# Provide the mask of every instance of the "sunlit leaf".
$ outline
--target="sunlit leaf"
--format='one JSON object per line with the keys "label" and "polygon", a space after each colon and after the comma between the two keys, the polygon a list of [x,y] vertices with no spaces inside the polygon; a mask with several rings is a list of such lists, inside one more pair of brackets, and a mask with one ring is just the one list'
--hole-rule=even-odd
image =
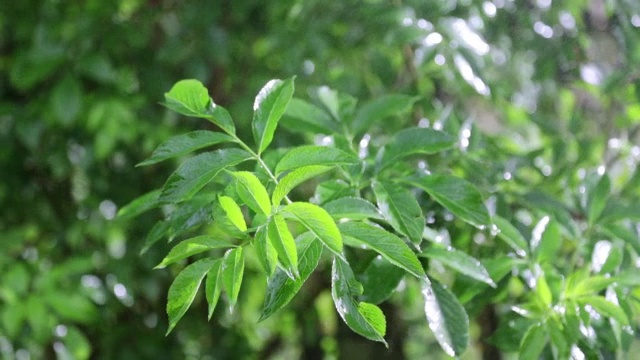
{"label": "sunlit leaf", "polygon": [[325,210],[318,206],[310,203],[299,202],[295,202],[288,205],[282,210],[284,215],[299,222],[312,233],[321,241],[333,252],[340,257],[343,257],[342,252],[343,243],[341,234],[336,224],[329,214]]}
{"label": "sunlit leaf", "polygon": [[276,167],[276,173],[279,174],[285,171],[311,165],[325,165],[329,166],[342,165],[349,165],[359,163],[358,157],[336,148],[330,147],[311,145],[307,145],[294,148],[287,152],[279,162]]}
{"label": "sunlit leaf", "polygon": [[589,305],[593,307],[597,312],[604,316],[613,318],[621,324],[624,325],[629,325],[629,319],[623,310],[617,305],[609,301],[603,296],[584,296],[577,299],[578,303],[585,305]]}
{"label": "sunlit leaf", "polygon": [[243,232],[247,230],[245,219],[241,209],[237,203],[231,197],[225,196],[219,196],[218,201],[226,215],[233,225],[239,230]]}
{"label": "sunlit leaf", "polygon": [[222,288],[221,273],[222,263],[222,259],[216,259],[212,266],[207,274],[207,278],[205,282],[205,290],[206,298],[208,306],[208,319],[212,319],[211,318],[219,300]]}
{"label": "sunlit leaf", "polygon": [[379,210],[371,203],[365,199],[353,197],[343,197],[326,203],[323,207],[334,219],[338,220],[346,218],[354,220],[373,219],[383,219],[383,217]]}
{"label": "sunlit leaf", "polygon": [[158,202],[157,201],[160,195],[161,190],[157,189],[147,193],[135,199],[128,204],[122,207],[118,212],[117,217],[120,219],[129,219],[137,216],[157,206]]}
{"label": "sunlit leaf", "polygon": [[424,307],[426,316],[429,326],[442,349],[450,356],[459,356],[465,351],[469,343],[469,321],[468,316],[463,307],[455,296],[448,290],[435,280],[432,280],[430,284],[428,281],[422,281],[422,293],[425,303]]}
{"label": "sunlit leaf", "polygon": [[258,153],[262,153],[272,141],[278,122],[284,113],[293,94],[294,90],[294,78],[290,78],[286,80],[271,80],[262,88],[256,97],[253,108],[254,112],[252,127],[254,138],[258,149]]}
{"label": "sunlit leaf", "polygon": [[226,253],[223,259],[221,273],[223,283],[228,299],[231,313],[233,312],[240,290],[243,278],[245,266],[243,248],[241,247],[237,247],[226,252]]}
{"label": "sunlit leaf", "polygon": [[253,173],[245,171],[241,171],[239,172],[232,172],[230,173],[236,181],[236,189],[238,194],[248,207],[257,213],[260,213],[264,215],[269,215],[271,212],[271,202],[267,191],[258,178]]}
{"label": "sunlit leaf", "polygon": [[267,225],[259,227],[255,234],[253,243],[258,257],[258,259],[268,277],[272,276],[276,270],[278,256],[275,248],[269,239],[267,233]]}
{"label": "sunlit leaf", "polygon": [[146,160],[136,165],[137,166],[146,166],[189,153],[199,149],[214,145],[220,143],[233,141],[233,138],[225,134],[203,130],[199,130],[172,137],[156,148],[150,157]]}
{"label": "sunlit leaf", "polygon": [[267,232],[269,240],[276,250],[281,264],[291,277],[295,278],[299,277],[298,268],[298,256],[294,239],[287,226],[285,219],[279,214],[274,214],[268,223],[268,232]]}
{"label": "sunlit leaf", "polygon": [[232,247],[233,245],[225,240],[218,239],[207,235],[202,235],[190,239],[184,240],[174,247],[172,249],[169,253],[162,261],[162,262],[155,267],[156,269],[163,268],[171,264],[186,258],[190,256],[210,250],[215,249]]}
{"label": "sunlit leaf", "polygon": [[332,167],[315,165],[316,166],[305,166],[292,171],[283,177],[278,183],[272,194],[272,202],[275,206],[279,205],[286,195],[297,186],[308,180],[325,172],[331,169]]}
{"label": "sunlit leaf", "polygon": [[375,194],[378,207],[385,218],[394,229],[409,238],[414,244],[419,245],[422,240],[422,235],[425,224],[425,220],[421,210],[420,206],[415,197],[410,191],[397,184],[389,182],[375,182],[372,186]]}

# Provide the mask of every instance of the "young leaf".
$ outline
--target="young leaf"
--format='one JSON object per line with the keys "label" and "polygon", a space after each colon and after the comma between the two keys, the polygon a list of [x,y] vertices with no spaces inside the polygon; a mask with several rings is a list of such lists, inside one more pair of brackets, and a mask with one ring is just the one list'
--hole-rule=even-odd
{"label": "young leaf", "polygon": [[369,247],[397,266],[401,267],[411,274],[423,280],[427,277],[417,257],[403,240],[379,227],[359,222],[347,222],[339,225],[340,232],[350,241],[359,245],[363,244]]}
{"label": "young leaf", "polygon": [[298,237],[296,241],[297,251],[299,254],[299,262],[298,267],[300,275],[297,279],[291,279],[284,271],[279,269],[268,281],[264,305],[261,316],[259,321],[264,320],[283,307],[294,297],[317,266],[322,253],[323,245],[312,233],[306,232]]}
{"label": "young leaf", "polygon": [[343,151],[336,148],[323,146],[308,145],[291,149],[279,162],[276,167],[276,175],[285,171],[311,165],[326,165],[330,166],[341,165],[350,165],[358,163],[360,160],[356,156]]}
{"label": "young leaf", "polygon": [[382,159],[381,168],[392,165],[404,157],[415,154],[432,154],[452,148],[456,142],[456,138],[444,132],[427,128],[412,127],[402,130],[395,135],[393,141],[386,146]]}
{"label": "young leaf", "polygon": [[150,158],[136,165],[137,166],[145,166],[157,163],[168,159],[186,154],[202,148],[214,145],[223,142],[229,142],[233,141],[233,138],[225,134],[203,130],[199,130],[172,137],[155,149]]}
{"label": "young leaf", "polygon": [[269,240],[276,250],[281,263],[284,268],[292,278],[299,278],[298,267],[298,258],[294,239],[287,226],[285,219],[279,214],[274,214],[268,223],[268,236]]}
{"label": "young leaf", "polygon": [[239,293],[243,278],[245,262],[244,261],[243,247],[237,247],[226,252],[226,253],[223,259],[221,272],[223,284],[228,298],[230,308],[230,312],[233,312]]}
{"label": "young leaf", "polygon": [[285,111],[294,91],[294,79],[290,78],[286,80],[271,80],[263,87],[255,98],[254,107],[254,114],[252,124],[253,135],[258,149],[258,153],[262,153],[272,141],[274,132],[281,117]]}
{"label": "young leaf", "polygon": [[332,271],[332,295],[337,311],[345,323],[355,332],[371,340],[378,341],[388,346],[384,338],[386,331],[386,321],[383,313],[377,306],[367,303],[359,303],[353,298],[359,294],[353,294],[353,283],[356,283],[354,275],[348,264],[336,257],[334,259]]}
{"label": "young leaf", "polygon": [[437,245],[433,245],[423,250],[423,251],[420,255],[440,262],[445,265],[465,275],[489,285],[495,288],[496,284],[491,278],[486,268],[478,260],[459,250],[450,247],[445,249]]}
{"label": "young leaf", "polygon": [[519,352],[519,360],[538,360],[547,342],[546,330],[544,325],[540,323],[532,324],[526,332],[521,342]]}
{"label": "young leaf", "polygon": [[359,278],[363,286],[364,291],[361,297],[362,300],[373,304],[378,304],[389,298],[393,293],[406,273],[403,269],[393,264],[380,256],[376,256],[368,265]]}
{"label": "young leaf", "polygon": [[216,259],[214,263],[211,268],[207,274],[207,278],[205,282],[205,290],[206,298],[208,305],[208,319],[210,320],[218,302],[222,288],[221,277],[222,259]]}
{"label": "young leaf", "polygon": [[124,206],[118,211],[117,218],[120,219],[129,219],[137,216],[153,208],[158,205],[158,199],[162,190],[157,189],[147,193],[135,199],[128,204]]}
{"label": "young leaf", "polygon": [[292,130],[297,130],[305,133],[312,131],[316,133],[331,134],[338,131],[337,123],[323,110],[314,105],[300,99],[292,98],[288,105],[281,123],[286,127]]}
{"label": "young leaf", "polygon": [[231,197],[225,196],[219,196],[218,199],[219,202],[226,215],[234,226],[240,231],[245,232],[247,229],[246,223],[241,209],[237,203]]}
{"label": "young leaf", "polygon": [[299,168],[290,172],[280,180],[273,192],[272,197],[272,202],[274,206],[278,206],[287,194],[297,186],[306,181],[331,169],[332,167],[316,165],[312,165]]}
{"label": "young leaf", "polygon": [[490,217],[481,195],[474,185],[460,178],[452,176],[439,174],[409,179],[410,183],[423,189],[439,203],[461,219],[479,228],[483,228],[491,223]]}
{"label": "young leaf", "polygon": [[259,260],[268,277],[272,276],[276,270],[278,254],[275,248],[269,240],[267,232],[267,225],[259,227],[255,234],[255,238],[253,243]]}
{"label": "young leaf", "polygon": [[469,320],[464,308],[453,294],[436,281],[432,280],[430,284],[428,281],[422,281],[422,293],[425,303],[424,307],[427,320],[430,328],[441,347],[449,356],[456,357],[462,354],[466,349],[469,343]]}
{"label": "young leaf", "polygon": [[527,241],[525,239],[518,230],[505,219],[499,216],[495,215],[493,218],[493,222],[498,228],[500,232],[496,235],[503,240],[515,251],[517,255],[522,256],[526,256],[528,247]]}
{"label": "young leaf", "polygon": [[577,299],[578,302],[583,305],[589,305],[593,307],[597,312],[604,316],[612,318],[619,322],[622,325],[629,325],[629,319],[621,307],[609,301],[603,296],[585,296]]}
{"label": "young leaf", "polygon": [[353,197],[343,197],[326,203],[323,207],[336,221],[344,218],[355,220],[372,219],[383,219],[382,213],[369,201],[359,198]]}
{"label": "young leaf", "polygon": [[233,247],[234,246],[225,240],[218,239],[207,235],[202,235],[190,239],[184,240],[174,247],[172,249],[169,253],[162,261],[162,262],[155,267],[157,269],[163,268],[171,264],[193,255],[207,251],[212,249]]}
{"label": "young leaf", "polygon": [[299,222],[311,232],[333,252],[337,255],[342,258],[342,237],[335,222],[325,210],[318,206],[310,203],[299,202],[295,202],[286,206],[283,210],[283,215]]}
{"label": "young leaf", "polygon": [[269,216],[271,212],[271,204],[267,190],[253,173],[245,171],[233,172],[229,173],[236,179],[236,189],[240,197],[246,204],[250,208],[257,213]]}
{"label": "young leaf", "polygon": [[193,301],[202,280],[215,263],[216,259],[206,258],[198,261],[184,268],[176,277],[169,289],[168,294],[167,312],[169,319],[169,326],[167,332],[168,335],[187,310]]}
{"label": "young leaf", "polygon": [[421,243],[425,222],[421,209],[414,195],[408,190],[395,183],[385,182],[374,182],[372,187],[376,196],[377,203],[380,210],[384,217],[395,230],[409,238],[414,244],[418,245]]}
{"label": "young leaf", "polygon": [[353,122],[352,130],[354,134],[361,134],[371,127],[373,123],[391,116],[397,116],[405,114],[411,111],[412,105],[420,98],[396,94],[394,95],[386,95],[373,100],[365,104],[359,109]]}
{"label": "young leaf", "polygon": [[181,202],[189,199],[199,190],[215,178],[220,171],[230,166],[236,165],[251,158],[250,154],[243,150],[237,149],[225,149],[212,152],[207,152],[188,159],[169,177],[163,188],[159,201],[164,202]]}

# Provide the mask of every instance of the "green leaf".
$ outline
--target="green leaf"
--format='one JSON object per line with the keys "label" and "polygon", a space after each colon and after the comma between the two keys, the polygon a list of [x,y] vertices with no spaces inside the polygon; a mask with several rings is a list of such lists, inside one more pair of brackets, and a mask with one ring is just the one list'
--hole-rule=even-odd
{"label": "green leaf", "polygon": [[228,298],[230,308],[230,312],[232,312],[237,301],[243,278],[245,264],[244,259],[243,247],[238,247],[227,251],[223,259],[221,272],[223,284]]}
{"label": "green leaf", "polygon": [[118,211],[117,218],[120,219],[129,219],[137,216],[157,206],[161,190],[157,189],[147,193],[135,199],[128,204],[124,206]]}
{"label": "green leaf", "polygon": [[263,87],[255,98],[254,107],[254,114],[252,124],[253,135],[260,155],[272,141],[275,130],[280,119],[285,111],[294,91],[294,78],[290,78],[284,81],[275,79],[270,81]]}
{"label": "green leaf", "polygon": [[455,296],[437,281],[433,280],[430,283],[426,281],[422,281],[422,293],[425,303],[424,307],[426,316],[429,326],[442,349],[450,356],[455,357],[461,355],[466,349],[469,343],[469,321],[468,316],[463,307]]}
{"label": "green leaf", "polygon": [[403,240],[381,228],[369,224],[358,222],[347,222],[339,225],[340,232],[351,242],[359,245],[363,244],[369,247],[397,266],[401,267],[411,274],[421,279],[425,279],[426,275],[417,257]]}
{"label": "green leaf", "polygon": [[463,179],[447,175],[431,175],[423,177],[410,179],[410,183],[423,189],[440,204],[464,221],[482,229],[491,223],[490,216],[483,202],[482,196],[475,186]]}
{"label": "green leaf", "polygon": [[276,167],[276,175],[285,171],[311,165],[328,165],[332,166],[339,165],[350,165],[358,163],[360,161],[356,156],[343,151],[336,148],[323,146],[308,145],[294,148],[284,155]]}
{"label": "green leaf", "polygon": [[539,323],[536,323],[527,330],[521,342],[519,352],[519,360],[538,360],[547,342],[546,330],[543,324]]}
{"label": "green leaf", "polygon": [[386,146],[382,159],[381,168],[384,168],[394,164],[399,160],[410,155],[419,154],[432,154],[452,148],[456,142],[456,138],[444,132],[427,128],[412,127],[403,130],[397,133],[391,143]]}
{"label": "green leaf", "polygon": [[177,82],[168,93],[165,93],[165,102],[163,105],[172,110],[187,116],[205,118],[221,128],[226,132],[230,134],[235,134],[235,127],[231,118],[227,110],[222,107],[215,104],[210,98],[207,90],[200,81],[193,79],[188,79]]}
{"label": "green leaf", "polygon": [[312,166],[305,166],[292,171],[283,177],[276,186],[272,195],[272,202],[274,206],[278,206],[288,193],[297,186],[306,181],[331,169],[331,167],[325,166],[314,165]]}
{"label": "green leaf", "polygon": [[219,202],[226,215],[234,226],[240,231],[245,232],[247,229],[246,223],[241,209],[237,203],[231,197],[225,196],[219,196],[218,199]]}
{"label": "green leaf", "polygon": [[353,283],[357,283],[354,276],[353,272],[347,263],[338,258],[334,258],[332,273],[332,295],[337,311],[345,323],[355,332],[371,340],[378,341],[388,346],[384,338],[386,331],[386,321],[383,313],[377,306],[367,303],[359,303],[353,298],[359,294],[353,294]]}
{"label": "green leaf", "polygon": [[373,219],[383,219],[383,217],[379,210],[370,202],[361,198],[351,197],[343,197],[326,203],[323,207],[336,221],[345,218],[354,220]]}
{"label": "green leaf", "polygon": [[388,299],[393,293],[406,273],[403,269],[393,264],[380,256],[376,256],[368,265],[359,278],[364,290],[361,299],[369,303],[378,304]]}
{"label": "green leaf", "polygon": [[292,98],[288,105],[281,123],[289,129],[306,133],[310,132],[326,134],[332,134],[338,131],[337,123],[325,111],[314,105],[300,99]]}
{"label": "green leaf", "polygon": [[155,269],[163,268],[171,264],[196,254],[215,249],[232,247],[233,245],[225,240],[218,239],[207,235],[203,235],[185,240],[176,245],[162,261],[162,262],[155,267]]}
{"label": "green leaf", "polygon": [[332,251],[337,255],[342,258],[342,237],[335,222],[325,210],[318,206],[310,203],[299,202],[295,202],[288,205],[282,210],[284,215],[299,222],[310,231]]}
{"label": "green leaf", "polygon": [[573,286],[568,286],[567,292],[566,296],[570,298],[580,297],[587,295],[594,295],[605,289],[609,286],[617,282],[619,280],[615,277],[597,275],[599,276],[590,276],[583,279]]}
{"label": "green leaf", "polygon": [[272,244],[267,235],[267,226],[266,225],[259,227],[255,234],[255,238],[253,242],[259,261],[268,277],[272,276],[276,270],[277,263],[278,257],[277,252],[275,248]]}
{"label": "green leaf", "polygon": [[202,280],[216,262],[216,259],[206,258],[198,261],[184,268],[176,277],[170,287],[168,293],[167,313],[169,318],[169,326],[167,332],[168,335],[187,310],[193,301]]}
{"label": "green leaf", "polygon": [[404,115],[410,112],[414,103],[420,98],[405,95],[394,94],[379,97],[361,106],[356,115],[352,125],[353,133],[357,135],[364,132],[371,127],[374,123],[382,120],[388,117]]}
{"label": "green leaf", "polygon": [[590,194],[589,202],[588,207],[588,224],[594,224],[598,220],[604,210],[611,192],[611,183],[608,175],[604,173],[600,178],[595,187]]}
{"label": "green leaf", "polygon": [[236,179],[236,189],[240,197],[245,204],[255,212],[268,216],[271,212],[271,204],[267,190],[253,173],[245,171],[233,172],[229,173]]}
{"label": "green leaf", "polygon": [[523,257],[527,255],[528,243],[522,235],[510,222],[503,218],[496,215],[492,217],[494,225],[500,230],[497,236],[507,243],[516,253],[518,255]]}
{"label": "green leaf", "polygon": [[372,186],[376,197],[378,207],[385,218],[394,229],[400,233],[408,237],[412,243],[419,245],[422,240],[422,236],[425,225],[425,221],[420,206],[415,197],[410,191],[397,184],[388,182],[374,182]]}
{"label": "green leaf", "polygon": [[199,130],[172,137],[155,149],[150,158],[136,165],[137,166],[145,166],[153,164],[192,152],[196,150],[224,142],[229,142],[233,141],[233,138],[225,134],[203,130]]}
{"label": "green leaf", "polygon": [[251,158],[250,154],[243,150],[237,149],[225,149],[212,152],[208,152],[201,154],[186,160],[181,165],[168,179],[163,188],[159,201],[164,202],[181,202],[190,199],[193,195],[216,177],[220,171],[230,166],[234,166]]}
{"label": "green leaf", "polygon": [[555,220],[545,215],[537,224],[534,228],[531,239],[531,247],[536,257],[538,262],[554,262],[562,245],[562,239],[559,226]]}
{"label": "green leaf", "polygon": [[207,274],[207,278],[205,284],[205,290],[206,298],[208,305],[208,319],[210,320],[217,305],[220,295],[222,289],[221,274],[222,263],[222,259],[216,259],[214,263],[211,268]]}
{"label": "green leaf", "polygon": [[290,277],[295,278],[299,278],[298,267],[298,259],[295,242],[292,235],[289,230],[286,222],[283,216],[279,214],[274,214],[268,223],[268,238],[276,250],[281,263],[284,268]]}
{"label": "green leaf", "polygon": [[297,279],[293,279],[286,274],[283,270],[278,269],[268,282],[264,305],[259,322],[267,318],[290,302],[295,295],[313,272],[317,266],[322,253],[323,245],[312,233],[306,232],[298,237],[296,241],[297,251],[299,254],[299,262],[298,267],[300,275]]}
{"label": "green leaf", "polygon": [[423,251],[420,255],[439,262],[463,274],[488,285],[495,288],[496,284],[491,278],[486,268],[478,260],[462,251],[452,248],[453,247],[443,248],[435,244],[423,250]]}

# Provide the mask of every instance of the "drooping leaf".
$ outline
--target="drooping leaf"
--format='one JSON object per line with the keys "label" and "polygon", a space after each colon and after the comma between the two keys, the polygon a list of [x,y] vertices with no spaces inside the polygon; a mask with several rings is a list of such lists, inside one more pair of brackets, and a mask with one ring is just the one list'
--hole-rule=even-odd
{"label": "drooping leaf", "polygon": [[169,324],[167,332],[168,335],[187,310],[193,301],[203,279],[215,263],[217,259],[207,258],[198,261],[184,268],[176,277],[169,289],[168,294],[167,312],[169,319]]}
{"label": "drooping leaf", "polygon": [[424,307],[427,320],[430,328],[441,347],[448,355],[453,357],[461,355],[466,349],[469,343],[469,321],[468,316],[463,307],[455,296],[443,286],[435,280],[431,280],[431,283],[424,281],[422,283],[422,293],[425,303]]}
{"label": "drooping leaf", "polygon": [[267,225],[259,227],[255,234],[254,242],[253,242],[259,261],[268,277],[272,276],[276,270],[277,263],[278,257],[277,252],[275,248],[269,240],[267,232]]}
{"label": "drooping leaf", "polygon": [[172,137],[156,148],[150,157],[146,160],[136,165],[137,166],[145,166],[157,163],[168,159],[186,154],[194,151],[200,149],[220,143],[233,141],[233,138],[225,134],[203,130],[199,130]]}
{"label": "drooping leaf", "polygon": [[493,218],[493,222],[497,227],[500,232],[496,235],[503,240],[515,251],[517,255],[522,256],[527,256],[528,243],[519,231],[505,219],[499,216],[495,215]]}
{"label": "drooping leaf", "polygon": [[421,279],[425,279],[426,275],[416,255],[403,240],[381,228],[366,223],[358,222],[347,222],[339,225],[340,232],[351,242],[360,245],[365,245],[377,252],[392,263],[404,269],[411,274]]}
{"label": "drooping leaf", "polygon": [[419,98],[405,95],[393,94],[379,97],[361,106],[354,119],[352,128],[354,134],[361,134],[371,127],[374,123],[391,116],[398,116],[403,115],[411,111],[413,105]]}
{"label": "drooping leaf", "polygon": [[294,90],[294,78],[290,78],[286,80],[279,80],[275,79],[268,82],[260,91],[256,97],[253,108],[254,112],[252,127],[254,138],[258,149],[258,153],[262,153],[272,141],[275,130],[280,119],[284,113],[293,94]]}
{"label": "drooping leaf", "polygon": [[124,206],[118,211],[117,218],[120,219],[129,219],[137,216],[153,208],[158,205],[157,201],[160,195],[161,190],[157,189],[147,193],[135,199],[128,204]]}
{"label": "drooping leaf", "polygon": [[269,240],[276,250],[281,264],[292,278],[299,278],[298,265],[298,256],[294,239],[287,226],[285,219],[279,214],[274,214],[268,223],[268,236]]}
{"label": "drooping leaf", "polygon": [[378,206],[384,217],[395,230],[409,238],[414,244],[418,245],[421,243],[425,222],[420,206],[415,197],[410,191],[397,184],[389,182],[374,182],[372,186],[375,194]]}
{"label": "drooping leaf", "polygon": [[232,247],[233,245],[225,240],[218,239],[207,235],[202,235],[190,239],[184,240],[174,247],[172,249],[169,253],[155,268],[158,269],[162,268],[193,255],[214,249]]}
{"label": "drooping leaf", "polygon": [[334,219],[338,220],[346,218],[354,220],[373,219],[383,219],[383,217],[379,210],[370,202],[361,198],[351,197],[343,197],[326,203],[323,207]]}
{"label": "drooping leaf", "polygon": [[475,186],[465,180],[453,176],[437,174],[416,178],[409,179],[410,183],[423,189],[435,200],[461,219],[477,227],[482,228],[489,225],[491,221],[488,211],[484,204],[482,196]]}
{"label": "drooping leaf", "polygon": [[386,331],[386,321],[383,313],[377,306],[367,303],[359,303],[354,299],[358,294],[353,294],[353,283],[357,283],[352,270],[347,263],[336,257],[334,260],[332,270],[332,295],[337,311],[345,323],[355,332],[371,340],[378,341],[388,346],[384,338]]}
{"label": "drooping leaf", "polygon": [[622,325],[629,325],[629,319],[621,307],[608,300],[602,296],[584,296],[577,299],[578,303],[585,305],[589,305],[599,313],[604,316],[612,318],[619,322]]}
{"label": "drooping leaf", "polygon": [[231,197],[225,196],[219,196],[218,201],[221,207],[232,224],[239,230],[245,232],[247,229],[246,223],[241,209],[237,203]]}
{"label": "drooping leaf", "polygon": [[276,166],[276,175],[285,171],[311,165],[325,165],[329,166],[344,165],[350,165],[358,163],[360,160],[356,156],[336,148],[323,146],[309,145],[294,148],[287,153],[283,157]]}
{"label": "drooping leaf", "polygon": [[294,297],[317,266],[322,253],[323,245],[311,232],[306,232],[298,237],[296,244],[299,260],[298,268],[300,276],[296,279],[292,279],[281,269],[277,270],[273,276],[268,281],[264,304],[261,316],[260,321],[264,320],[283,307]]}
{"label": "drooping leaf", "polygon": [[336,224],[329,214],[325,210],[318,206],[310,203],[299,202],[295,202],[288,205],[282,210],[284,215],[299,222],[311,232],[333,252],[337,255],[342,258],[342,249],[343,245],[342,241],[342,237]]}
{"label": "drooping leaf", "polygon": [[221,273],[222,263],[222,259],[216,259],[214,263],[207,274],[207,277],[205,283],[205,290],[206,298],[208,306],[208,319],[210,320],[217,305],[221,292],[222,288]]}
{"label": "drooping leaf", "polygon": [[371,261],[363,272],[358,278],[362,284],[364,290],[361,296],[361,300],[374,304],[379,304],[389,298],[393,293],[406,273],[403,269],[393,264],[381,256],[377,256]]}
{"label": "drooping leaf", "polygon": [[304,132],[312,131],[316,133],[331,134],[338,131],[337,123],[323,110],[312,104],[297,98],[292,98],[288,105],[281,123],[289,129]]}
{"label": "drooping leaf", "polygon": [[420,255],[439,262],[465,275],[494,287],[497,286],[490,276],[486,268],[476,259],[462,251],[450,247],[446,248],[437,245],[433,245],[423,250],[423,251]]}
{"label": "drooping leaf", "polygon": [[519,352],[519,360],[538,360],[547,342],[546,330],[544,324],[540,323],[532,324],[526,332],[521,342]]}
{"label": "drooping leaf", "polygon": [[278,183],[272,194],[272,203],[276,206],[280,204],[287,194],[297,186],[308,180],[325,172],[331,169],[329,166],[313,165],[311,166],[305,166],[292,171],[283,177]]}
{"label": "drooping leaf", "polygon": [[267,190],[253,173],[245,171],[241,171],[239,172],[234,172],[230,173],[236,181],[236,189],[239,196],[246,204],[250,208],[257,213],[269,216],[271,212],[271,204]]}
{"label": "drooping leaf", "polygon": [[189,199],[198,191],[215,178],[220,171],[230,166],[234,166],[251,158],[250,154],[243,150],[237,149],[225,149],[212,152],[207,152],[188,159],[169,177],[163,188],[159,201],[164,202],[181,202]]}
{"label": "drooping leaf", "polygon": [[452,148],[456,142],[456,138],[442,131],[434,130],[430,128],[425,128],[413,127],[402,130],[395,135],[391,143],[386,146],[382,159],[381,169],[392,165],[404,157],[415,154],[432,154]]}
{"label": "drooping leaf", "polygon": [[226,252],[223,259],[221,272],[223,284],[227,295],[231,312],[233,312],[238,297],[242,282],[244,273],[244,265],[245,267],[243,248],[241,247],[237,247]]}

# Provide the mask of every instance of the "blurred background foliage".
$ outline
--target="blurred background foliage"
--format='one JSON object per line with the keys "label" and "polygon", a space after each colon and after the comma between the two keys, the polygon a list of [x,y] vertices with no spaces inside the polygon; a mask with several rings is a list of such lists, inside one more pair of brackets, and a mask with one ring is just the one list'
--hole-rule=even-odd
{"label": "blurred background foliage", "polygon": [[[484,192],[491,211],[509,219],[521,232],[530,233],[538,220],[549,214],[565,240],[549,273],[558,278],[582,266],[589,267],[597,244],[620,256],[619,264],[633,268],[639,263],[640,146],[640,3],[629,0],[471,0],[265,1],[86,0],[81,1],[29,0],[0,3],[0,357],[8,359],[97,359],[382,358],[444,358],[424,320],[419,293],[400,292],[382,307],[390,320],[390,352],[351,333],[337,317],[330,298],[327,266],[312,278],[286,310],[257,325],[265,285],[261,273],[248,272],[237,313],[218,311],[211,322],[205,322],[206,305],[200,297],[175,330],[166,338],[166,291],[175,274],[171,269],[151,271],[167,252],[168,246],[157,246],[141,257],[139,253],[158,213],[135,219],[115,219],[119,208],[141,194],[160,187],[177,162],[146,168],[133,168],[169,136],[213,125],[173,115],[157,104],[178,79],[195,78],[205,83],[215,101],[229,109],[239,126],[239,132],[248,138],[253,96],[268,79],[296,76],[296,97],[315,99],[325,85],[362,101],[393,92],[421,96],[412,116],[387,122],[370,132],[389,135],[410,124],[428,124],[460,136],[460,151],[454,154],[450,171],[478,185]],[[464,302],[472,320],[473,345],[463,358],[497,359],[517,351],[524,327],[509,314],[510,298],[526,296],[523,284],[513,277],[479,301]],[[492,237],[435,215],[428,222],[435,233],[480,259],[507,252]],[[607,338],[585,347],[588,359],[613,355],[621,345]],[[280,132],[273,144],[287,146],[315,140],[292,129]],[[572,263],[563,253],[577,253],[588,262]],[[494,333],[498,321],[510,323],[502,332]],[[452,290],[462,296],[466,288],[457,282]],[[638,299],[638,291],[624,295]]]}

